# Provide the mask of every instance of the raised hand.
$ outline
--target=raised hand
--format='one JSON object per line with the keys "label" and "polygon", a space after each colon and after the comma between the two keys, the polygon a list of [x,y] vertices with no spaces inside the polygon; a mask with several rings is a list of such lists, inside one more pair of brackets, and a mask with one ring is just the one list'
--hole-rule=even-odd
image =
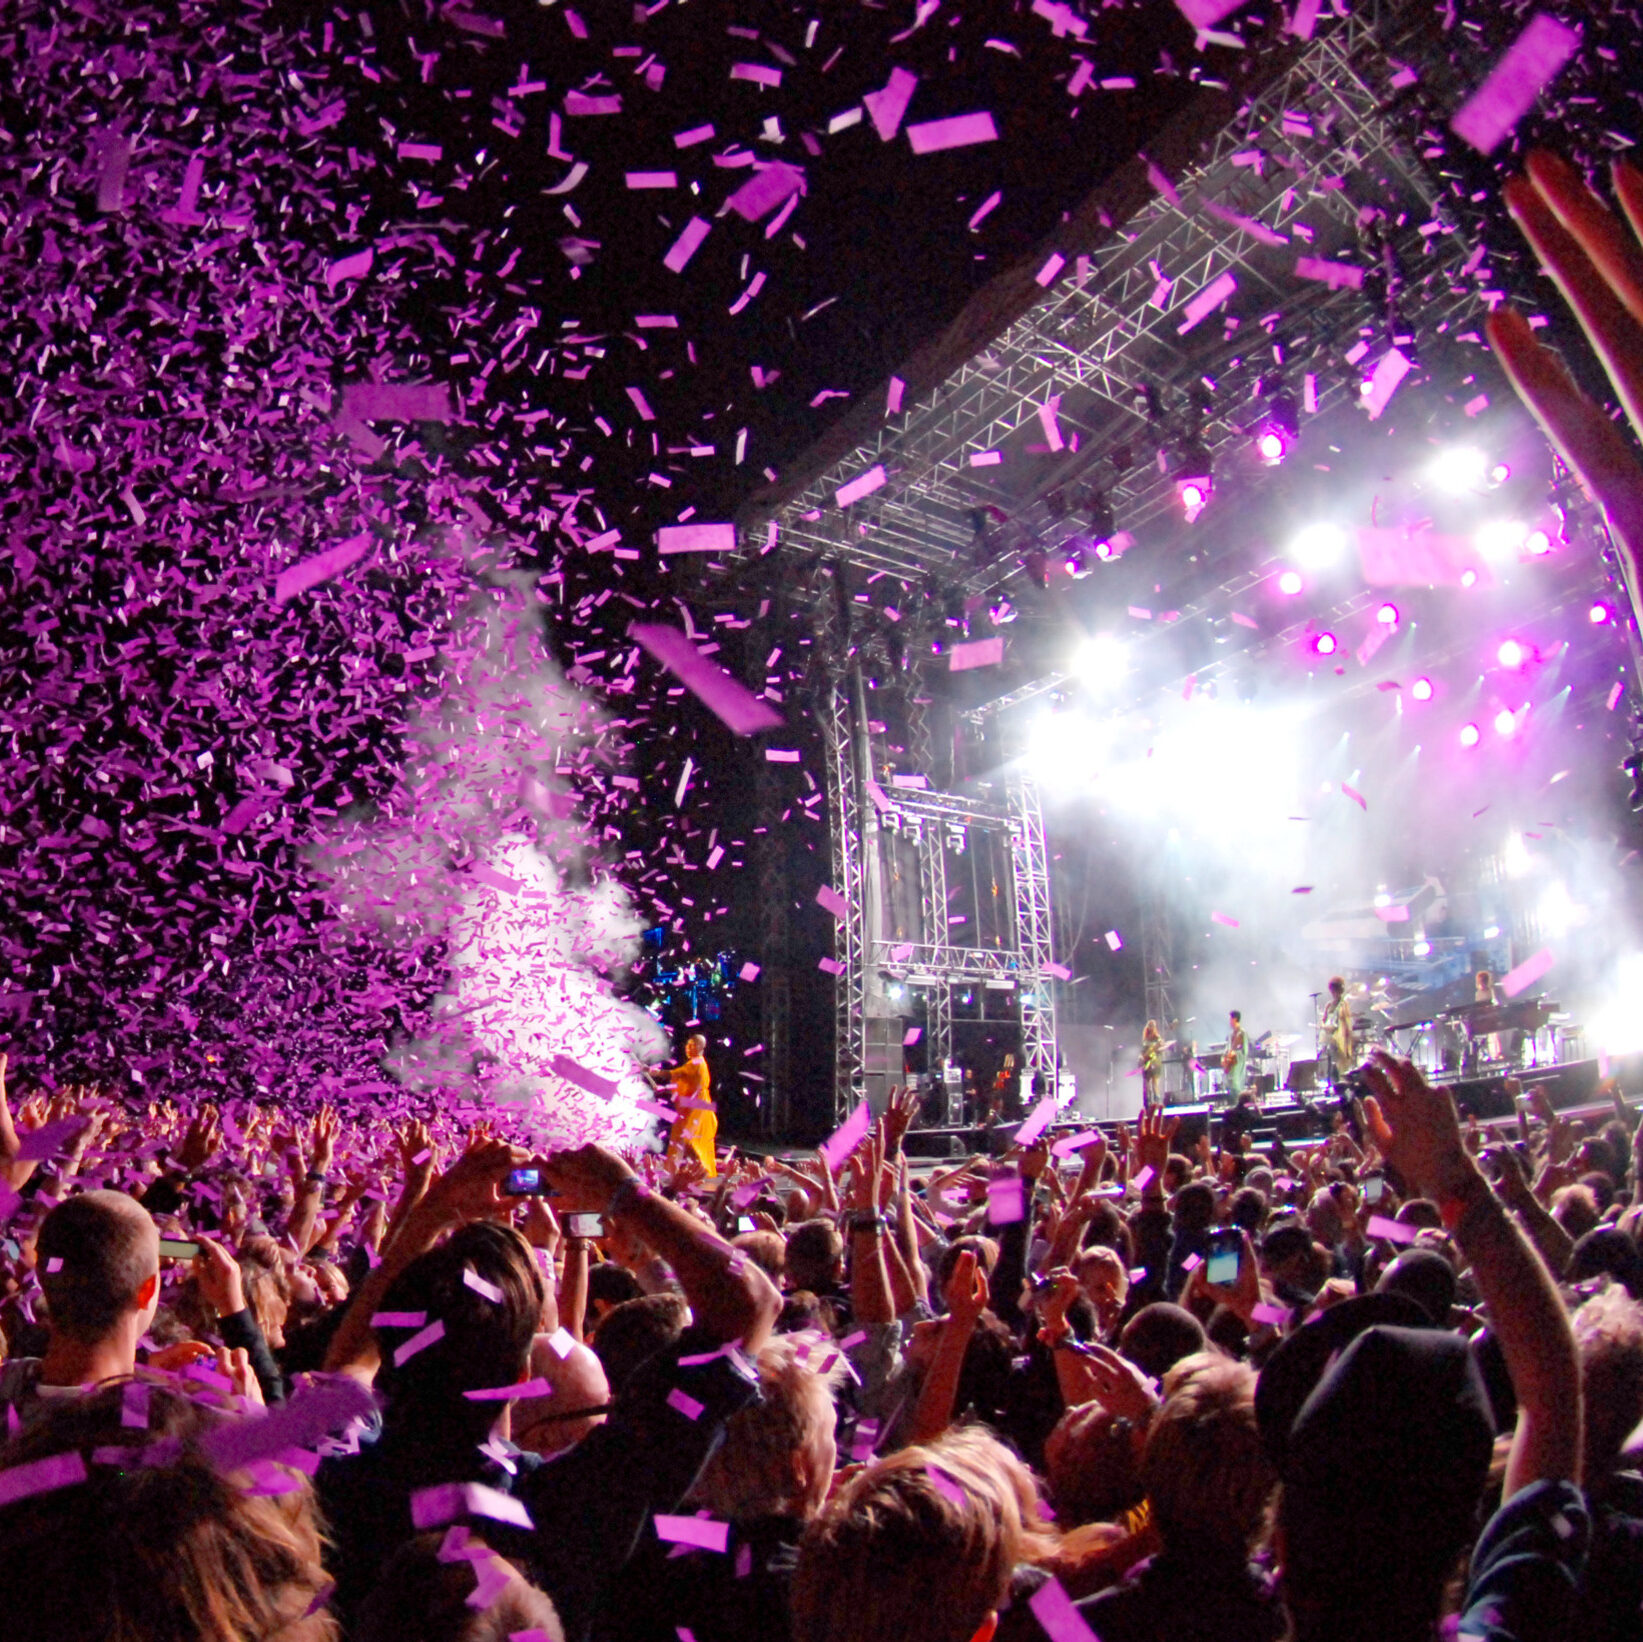
{"label": "raised hand", "polygon": [[[1526,176],[1513,179],[1504,190],[1508,208],[1573,310],[1635,432],[1643,436],[1643,232],[1643,173],[1625,161],[1616,161],[1611,178],[1631,233],[1566,161],[1547,151],[1530,154]],[[1636,604],[1643,551],[1643,471],[1620,430],[1582,393],[1556,356],[1536,339],[1525,318],[1508,306],[1497,309],[1486,322],[1490,342],[1517,391],[1604,514],[1627,561],[1629,586]]]}
{"label": "raised hand", "polygon": [[311,1136],[310,1168],[315,1172],[324,1173],[328,1171],[333,1160],[336,1142],[340,1129],[340,1119],[334,1109],[328,1105],[322,1105],[313,1122]]}
{"label": "raised hand", "polygon": [[1159,1403],[1157,1393],[1150,1379],[1138,1368],[1118,1353],[1097,1343],[1082,1348],[1075,1360],[1077,1373],[1088,1389],[1088,1397],[1081,1399],[1097,1401],[1115,1417],[1146,1424]]}
{"label": "raised hand", "polygon": [[244,1310],[246,1306],[241,1270],[234,1258],[220,1242],[198,1235],[200,1251],[193,1259],[192,1272],[201,1296],[216,1312],[220,1318],[234,1315]]}
{"label": "raised hand", "polygon": [[966,1249],[958,1255],[943,1291],[948,1318],[959,1325],[967,1323],[972,1326],[986,1308],[989,1296],[989,1286],[986,1271],[980,1267],[974,1250]]}
{"label": "raised hand", "polygon": [[1370,1131],[1387,1162],[1426,1195],[1440,1201],[1460,1196],[1478,1176],[1477,1168],[1464,1147],[1455,1106],[1447,1091],[1433,1089],[1411,1061],[1397,1059],[1377,1048],[1363,1076],[1373,1092],[1363,1103]]}
{"label": "raised hand", "polygon": [[1137,1133],[1132,1146],[1137,1173],[1150,1168],[1161,1189],[1161,1177],[1168,1160],[1170,1143],[1180,1126],[1180,1117],[1165,1118],[1160,1109],[1143,1110],[1138,1122]]}
{"label": "raised hand", "polygon": [[904,1136],[917,1114],[920,1102],[917,1086],[902,1086],[891,1090],[884,1119],[885,1147],[888,1156],[893,1157],[899,1154]]}

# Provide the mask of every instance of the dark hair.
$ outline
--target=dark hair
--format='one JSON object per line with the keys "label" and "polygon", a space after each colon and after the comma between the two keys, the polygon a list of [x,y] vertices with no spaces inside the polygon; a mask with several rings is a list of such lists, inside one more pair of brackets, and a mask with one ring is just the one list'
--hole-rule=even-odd
{"label": "dark hair", "polygon": [[358,1642],[506,1642],[510,1634],[542,1634],[551,1642],[563,1642],[563,1629],[549,1596],[520,1577],[512,1577],[493,1602],[476,1610],[470,1603],[486,1566],[517,1574],[517,1570],[494,1552],[472,1560],[470,1553],[484,1550],[483,1541],[471,1534],[464,1545],[462,1557],[441,1561],[438,1554],[444,1536],[430,1532],[404,1543],[385,1566],[380,1583],[363,1605],[351,1633]]}
{"label": "dark hair", "polygon": [[[382,1359],[377,1383],[387,1396],[391,1418],[397,1409],[420,1408],[445,1421],[470,1415],[464,1422],[488,1428],[497,1413],[493,1403],[465,1401],[464,1392],[508,1385],[520,1379],[528,1366],[530,1346],[539,1325],[547,1291],[530,1244],[514,1227],[475,1221],[459,1228],[446,1242],[415,1258],[391,1285],[381,1307],[388,1312],[422,1314],[425,1323],[376,1330]],[[443,1336],[396,1364],[394,1353],[423,1328],[442,1323]]]}
{"label": "dark hair", "polygon": [[1245,1186],[1236,1191],[1230,1200],[1228,1211],[1229,1222],[1247,1232],[1253,1237],[1258,1233],[1266,1217],[1267,1207],[1265,1196],[1255,1187]]}
{"label": "dark hair", "polygon": [[1179,1189],[1174,1200],[1174,1219],[1178,1228],[1190,1231],[1200,1231],[1210,1226],[1215,1216],[1215,1189],[1204,1181],[1190,1181]]}
{"label": "dark hair", "polygon": [[1339,976],[1329,978],[1328,984],[1328,990],[1332,993],[1344,993],[1345,989],[1345,982],[1343,978]]}
{"label": "dark hair", "polygon": [[786,1234],[785,1267],[793,1287],[821,1291],[833,1281],[837,1263],[843,1252],[843,1240],[831,1220],[817,1218],[802,1222]]}
{"label": "dark hair", "polygon": [[83,1342],[99,1342],[112,1332],[147,1280],[158,1273],[158,1231],[146,1210],[122,1193],[100,1190],[72,1196],[51,1209],[41,1224],[37,1244],[38,1270],[54,1331]]}
{"label": "dark hair", "polygon": [[590,1308],[596,1301],[614,1308],[626,1301],[643,1297],[643,1289],[632,1272],[618,1263],[607,1261],[591,1267],[588,1274],[588,1297]]}
{"label": "dark hair", "polygon": [[1175,1363],[1205,1349],[1206,1335],[1197,1318],[1180,1306],[1169,1302],[1155,1302],[1142,1307],[1123,1328],[1118,1344],[1119,1351],[1150,1377],[1160,1379]]}
{"label": "dark hair", "polygon": [[1241,1011],[1237,1009],[1232,1009],[1229,1013],[1229,1019],[1241,1022]]}
{"label": "dark hair", "polygon": [[599,1325],[590,1344],[604,1367],[613,1397],[619,1394],[624,1384],[644,1361],[675,1344],[685,1328],[688,1309],[683,1297],[670,1291],[627,1301],[613,1308]]}

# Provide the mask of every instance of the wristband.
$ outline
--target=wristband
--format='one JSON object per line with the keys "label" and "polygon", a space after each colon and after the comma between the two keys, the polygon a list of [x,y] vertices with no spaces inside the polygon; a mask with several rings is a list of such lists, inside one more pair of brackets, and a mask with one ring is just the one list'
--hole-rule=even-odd
{"label": "wristband", "polygon": [[881,1213],[869,1211],[854,1211],[849,1215],[847,1223],[851,1233],[866,1232],[877,1236],[885,1234],[888,1228],[885,1216]]}
{"label": "wristband", "polygon": [[1438,1198],[1438,1208],[1445,1231],[1453,1234],[1469,1211],[1494,1195],[1487,1180],[1480,1174],[1473,1174],[1460,1194]]}
{"label": "wristband", "polygon": [[328,1183],[328,1176],[326,1172],[318,1170],[309,1170],[305,1176],[305,1182],[323,1184]]}
{"label": "wristband", "polygon": [[650,1190],[637,1175],[628,1175],[614,1191],[606,1206],[604,1214],[607,1220],[648,1200],[651,1195]]}

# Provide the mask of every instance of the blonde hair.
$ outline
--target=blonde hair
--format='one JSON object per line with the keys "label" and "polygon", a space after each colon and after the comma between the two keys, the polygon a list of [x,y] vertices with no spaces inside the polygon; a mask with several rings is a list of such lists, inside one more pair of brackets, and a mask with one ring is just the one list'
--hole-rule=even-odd
{"label": "blonde hair", "polygon": [[[325,1613],[312,1611],[328,1586],[322,1566],[320,1534],[307,1482],[294,1476],[292,1491],[277,1498],[251,1496],[214,1468],[192,1443],[215,1422],[207,1411],[168,1385],[147,1385],[147,1425],[140,1431],[123,1425],[125,1383],[115,1383],[81,1398],[47,1405],[26,1430],[0,1453],[0,1467],[8,1468],[75,1451],[90,1458],[85,1482],[29,1496],[0,1509],[0,1588],[6,1592],[9,1633],[46,1642],[76,1642],[85,1637],[141,1637],[146,1642],[330,1642],[336,1627]],[[111,1448],[130,1455],[126,1463],[109,1464]]]}
{"label": "blonde hair", "polygon": [[1582,1482],[1588,1490],[1596,1489],[1614,1466],[1631,1432],[1643,1419],[1643,1307],[1618,1284],[1612,1284],[1583,1303],[1573,1314],[1572,1325],[1581,1361],[1586,1423]]}
{"label": "blonde hair", "polygon": [[[690,1496],[718,1518],[735,1521],[776,1514],[807,1520],[820,1508],[831,1480],[835,1417],[833,1391],[846,1375],[844,1361],[836,1346],[822,1334],[777,1335],[759,1351],[757,1363],[762,1401],[738,1412],[727,1422],[724,1438]],[[793,1460],[800,1453],[808,1458],[808,1478],[802,1490]]]}
{"label": "blonde hair", "polygon": [[874,1463],[854,1478],[809,1526],[802,1542],[792,1592],[794,1642],[968,1642],[1007,1594],[1013,1569],[1042,1533],[1030,1477],[1005,1447],[981,1427],[948,1432],[929,1445],[909,1447]]}

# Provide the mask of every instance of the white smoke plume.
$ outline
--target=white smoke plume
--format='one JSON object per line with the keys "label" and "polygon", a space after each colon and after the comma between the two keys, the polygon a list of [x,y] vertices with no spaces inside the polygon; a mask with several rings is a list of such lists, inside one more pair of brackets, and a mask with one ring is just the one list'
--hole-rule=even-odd
{"label": "white smoke plume", "polygon": [[529,1127],[544,1146],[597,1141],[630,1146],[652,1121],[641,1105],[651,1093],[637,1068],[668,1049],[666,1034],[648,1013],[612,995],[610,978],[634,958],[641,924],[622,885],[598,863],[578,821],[569,774],[594,772],[609,755],[608,733],[592,703],[564,680],[542,639],[530,577],[493,571],[454,623],[445,647],[445,692],[411,720],[401,786],[378,810],[348,816],[335,835],[309,855],[342,919],[373,922],[382,936],[444,965],[443,989],[433,1004],[433,1031],[392,1056],[391,1071],[408,1086],[470,1096],[482,1088],[494,1099],[527,1107]]}

